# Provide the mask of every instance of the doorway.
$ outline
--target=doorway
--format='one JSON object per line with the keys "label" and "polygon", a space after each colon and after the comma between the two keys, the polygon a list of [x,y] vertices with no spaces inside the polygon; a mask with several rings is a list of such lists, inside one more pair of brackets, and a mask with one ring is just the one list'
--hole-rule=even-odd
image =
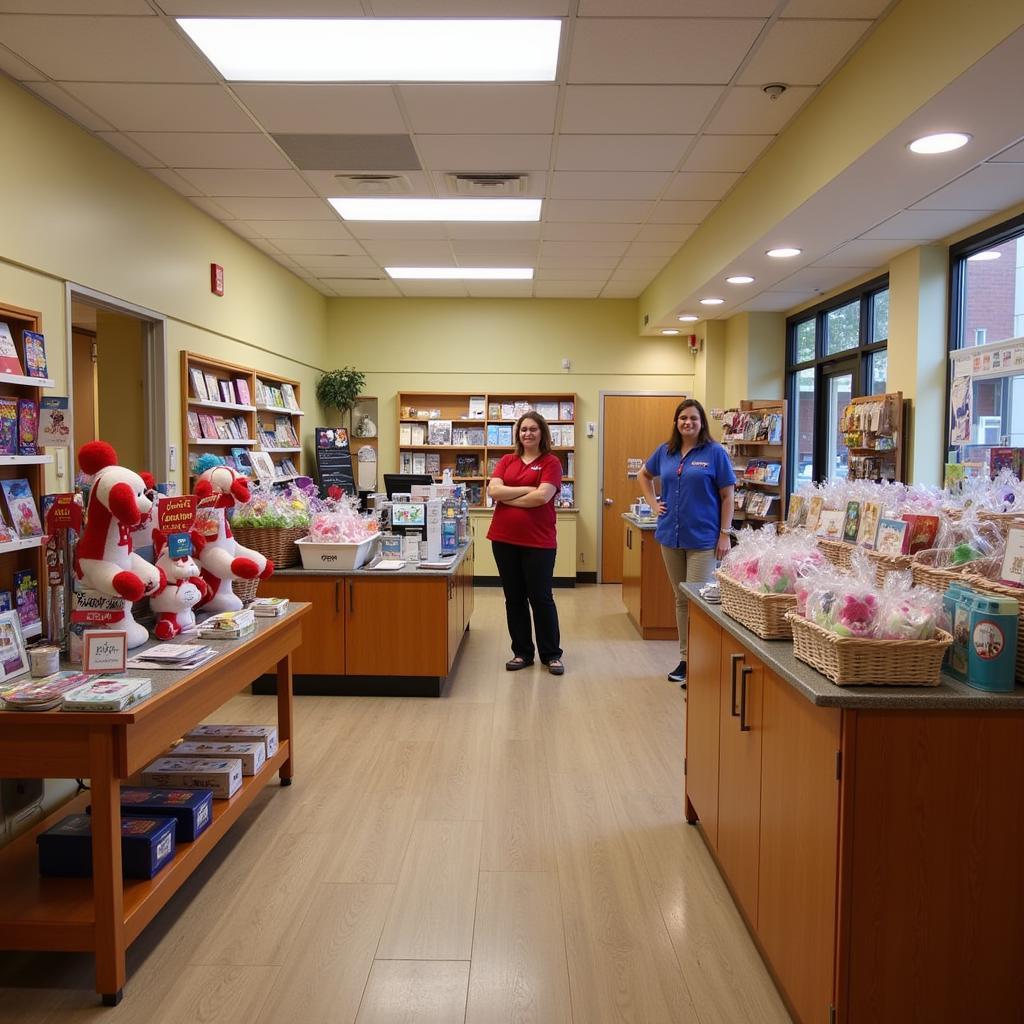
{"label": "doorway", "polygon": [[668,439],[676,406],[686,397],[686,393],[630,393],[602,392],[600,413],[601,463],[601,477],[599,489],[600,511],[600,553],[599,579],[603,583],[621,583],[625,524],[621,517],[640,494],[636,478],[639,468],[661,443]]}
{"label": "doorway", "polygon": [[843,414],[851,399],[858,396],[858,362],[854,359],[831,364],[821,370],[821,393],[825,400],[819,405],[823,421],[819,426],[819,437],[824,438],[825,444],[818,446],[818,457],[824,461],[816,469],[816,479],[830,481],[847,478],[849,454],[841,426]]}

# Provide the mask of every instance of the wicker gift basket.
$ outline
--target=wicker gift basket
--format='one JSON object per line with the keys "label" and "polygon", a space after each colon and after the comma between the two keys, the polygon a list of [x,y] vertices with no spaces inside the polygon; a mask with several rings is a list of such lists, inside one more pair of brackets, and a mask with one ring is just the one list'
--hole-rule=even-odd
{"label": "wicker gift basket", "polygon": [[864,548],[864,553],[875,566],[876,582],[877,586],[882,587],[889,573],[909,570],[912,565],[912,557],[908,555],[891,555]]}
{"label": "wicker gift basket", "polygon": [[787,617],[792,629],[795,656],[821,673],[837,685],[872,685],[937,686],[940,681],[940,673],[943,657],[952,640],[950,633],[937,629],[935,640],[883,640],[842,637],[791,611]]}
{"label": "wicker gift basket", "polygon": [[953,549],[947,548],[931,548],[917,553],[912,557],[910,567],[914,586],[926,586],[943,592],[950,582],[962,580],[964,573],[973,563],[966,562],[955,565],[949,564]]}
{"label": "wicker gift basket", "polygon": [[978,523],[992,523],[998,528],[1004,537],[1011,528],[1024,528],[1024,512],[1020,511],[1006,512],[1000,512],[985,510],[978,510],[977,515]]}
{"label": "wicker gift basket", "polygon": [[731,617],[763,639],[790,639],[792,631],[786,615],[795,607],[796,597],[792,594],[778,594],[754,590],[743,585],[719,569],[716,575],[719,581],[722,609]]}
{"label": "wicker gift basket", "polygon": [[817,538],[818,547],[829,561],[838,568],[847,571],[851,568],[852,556],[855,546],[844,541],[829,540],[822,538]]}
{"label": "wicker gift basket", "polygon": [[232,592],[246,605],[256,597],[260,580],[257,578],[252,580],[238,579],[232,579]]}
{"label": "wicker gift basket", "polygon": [[300,560],[300,554],[295,542],[309,533],[309,526],[280,527],[233,526],[232,533],[236,540],[243,545],[259,552],[274,563],[275,568],[287,568],[297,565]]}

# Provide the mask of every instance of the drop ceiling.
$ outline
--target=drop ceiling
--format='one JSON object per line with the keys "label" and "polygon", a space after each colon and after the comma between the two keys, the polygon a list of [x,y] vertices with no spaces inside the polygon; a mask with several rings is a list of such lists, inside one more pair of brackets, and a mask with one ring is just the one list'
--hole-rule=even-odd
{"label": "drop ceiling", "polygon": [[[327,296],[637,297],[751,168],[807,102],[866,39],[892,5],[886,0],[124,0],[0,0],[0,69]],[[553,17],[564,22],[558,76],[554,83],[311,84],[227,83],[176,25],[176,16],[343,17]],[[800,265],[781,269],[715,311],[720,318],[742,309],[781,309],[875,266],[901,248],[944,235],[996,208],[1024,199],[1024,149],[1009,128],[985,155],[999,160],[894,195],[829,231],[822,229],[820,206],[813,211],[814,241]],[[544,198],[542,220],[536,224],[344,223],[326,199],[351,193],[342,180],[353,175],[392,175],[405,195],[451,196],[450,174],[525,174],[521,195]],[[535,266],[534,281],[390,281],[382,268],[398,263],[407,266]],[[788,84],[775,102],[761,88],[772,81]],[[677,312],[697,299],[680,294]],[[843,204],[838,184],[828,201]],[[855,176],[844,187],[866,188]]]}

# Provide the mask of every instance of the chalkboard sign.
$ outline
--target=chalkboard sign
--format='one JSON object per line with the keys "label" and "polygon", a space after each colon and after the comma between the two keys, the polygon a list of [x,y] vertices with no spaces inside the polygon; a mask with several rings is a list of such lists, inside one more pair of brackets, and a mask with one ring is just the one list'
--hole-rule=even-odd
{"label": "chalkboard sign", "polygon": [[337,487],[347,494],[355,496],[356,492],[351,452],[347,430],[343,428],[334,428],[318,427],[315,431],[315,442],[318,480],[321,497],[327,497],[330,488]]}

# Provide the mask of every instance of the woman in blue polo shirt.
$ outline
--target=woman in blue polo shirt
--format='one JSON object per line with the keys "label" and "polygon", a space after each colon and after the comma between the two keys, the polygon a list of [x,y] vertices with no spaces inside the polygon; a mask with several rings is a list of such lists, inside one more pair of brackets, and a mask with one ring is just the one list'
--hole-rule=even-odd
{"label": "woman in blue polo shirt", "polygon": [[[679,665],[668,674],[668,679],[685,685],[687,653],[687,600],[678,587],[681,582],[706,582],[712,578],[716,563],[729,550],[735,476],[727,451],[710,437],[705,411],[698,401],[686,398],[675,409],[671,436],[649,458],[638,477],[642,493],[650,506],[659,513],[655,537],[660,544],[667,572],[675,597],[680,657]],[[660,497],[655,496],[654,480],[660,480]]]}

